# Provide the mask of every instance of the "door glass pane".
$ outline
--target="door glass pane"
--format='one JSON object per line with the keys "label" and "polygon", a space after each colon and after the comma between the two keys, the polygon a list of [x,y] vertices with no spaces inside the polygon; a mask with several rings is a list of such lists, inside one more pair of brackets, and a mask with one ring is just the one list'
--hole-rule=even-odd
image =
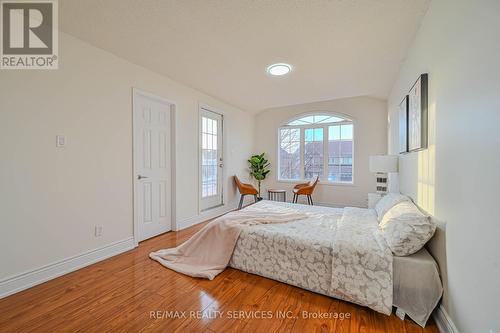
{"label": "door glass pane", "polygon": [[323,128],[316,128],[312,129],[305,129],[304,136],[305,136],[304,145],[304,175],[305,179],[311,179],[317,176],[319,176],[321,180],[323,177]]}
{"label": "door glass pane", "polygon": [[300,179],[300,129],[280,129],[280,138],[279,165],[280,179]]}
{"label": "door glass pane", "polygon": [[218,194],[217,191],[217,175],[218,171],[217,150],[217,121],[213,119],[205,117],[202,117],[202,157],[202,170],[201,175],[202,179],[201,183],[202,189],[202,198],[213,196]]}

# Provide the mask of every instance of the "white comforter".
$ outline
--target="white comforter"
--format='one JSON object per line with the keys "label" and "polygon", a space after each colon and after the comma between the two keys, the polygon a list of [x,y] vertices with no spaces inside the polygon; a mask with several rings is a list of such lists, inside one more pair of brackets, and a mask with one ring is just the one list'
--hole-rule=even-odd
{"label": "white comforter", "polygon": [[[309,214],[307,219],[280,224],[247,226],[243,228],[230,261],[230,266],[249,272],[261,275],[327,295],[343,299],[363,305],[385,314],[390,314],[392,309],[392,254],[383,240],[377,234],[377,221],[374,211],[356,208],[336,209],[321,207],[305,207],[301,205],[292,206]],[[292,205],[281,203],[270,203],[276,207]],[[255,205],[271,204],[268,202]]]}
{"label": "white comforter", "polygon": [[344,209],[343,215],[337,226],[337,231],[334,238],[333,250],[331,288],[330,293],[336,297],[367,306],[379,312],[390,315],[392,311],[393,288],[392,275],[392,252],[379,232],[376,216],[373,210],[348,207]]}

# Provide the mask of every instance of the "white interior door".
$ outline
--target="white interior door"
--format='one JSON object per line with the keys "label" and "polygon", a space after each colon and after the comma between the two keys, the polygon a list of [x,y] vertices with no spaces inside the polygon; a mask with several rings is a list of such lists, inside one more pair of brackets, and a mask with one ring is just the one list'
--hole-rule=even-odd
{"label": "white interior door", "polygon": [[134,107],[133,111],[134,123],[134,204],[138,241],[146,239],[171,230],[172,229],[171,202],[171,120],[172,104],[134,90]]}
{"label": "white interior door", "polygon": [[206,210],[223,204],[223,186],[222,182],[223,170],[223,116],[217,113],[201,108],[200,113],[200,204],[201,210]]}

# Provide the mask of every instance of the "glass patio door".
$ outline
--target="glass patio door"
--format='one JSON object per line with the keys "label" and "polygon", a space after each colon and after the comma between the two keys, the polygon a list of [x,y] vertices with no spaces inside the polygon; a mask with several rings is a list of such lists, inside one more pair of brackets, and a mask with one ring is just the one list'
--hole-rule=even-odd
{"label": "glass patio door", "polygon": [[223,204],[223,189],[222,185],[223,163],[222,145],[223,141],[223,116],[201,107],[200,112],[200,202],[200,210],[206,210]]}

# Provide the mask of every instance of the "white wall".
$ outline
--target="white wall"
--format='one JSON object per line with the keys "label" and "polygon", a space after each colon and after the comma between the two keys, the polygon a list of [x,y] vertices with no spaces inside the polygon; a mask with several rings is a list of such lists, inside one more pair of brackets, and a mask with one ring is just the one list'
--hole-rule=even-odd
{"label": "white wall", "polygon": [[[353,119],[354,123],[354,185],[337,185],[319,184],[313,196],[316,203],[338,206],[358,206],[367,207],[367,192],[375,192],[375,176],[369,172],[368,161],[370,155],[379,154],[385,154],[387,149],[387,102],[375,98],[365,97],[354,97],[304,104],[268,109],[258,114],[256,120],[255,132],[256,148],[257,153],[265,152],[272,166],[270,174],[263,184],[263,188],[279,188],[289,190],[287,196],[288,201],[292,200],[291,190],[295,184],[287,182],[277,182],[277,164],[278,128],[296,115],[307,112],[318,111],[328,111],[343,114]],[[306,202],[305,196],[301,201]],[[263,196],[268,196],[266,191]]]}
{"label": "white wall", "polygon": [[[230,175],[241,173],[253,148],[253,116],[213,98],[135,65],[65,34],[60,32],[60,69],[51,71],[0,71],[0,268],[0,279],[26,271],[131,237],[133,223],[132,206],[132,87],[136,87],[175,102],[177,106],[176,125],[177,154],[176,159],[177,181],[176,213],[178,226],[182,227],[193,222],[198,214],[197,204],[198,192],[198,103],[206,103],[225,113],[227,153],[225,186],[227,191],[228,208],[235,207],[237,199]],[[64,133],[68,146],[62,149],[55,148],[55,136]],[[97,223],[104,226],[102,238],[94,238],[94,227]]]}
{"label": "white wall", "polygon": [[430,248],[442,268],[445,285],[443,304],[460,332],[500,332],[500,319],[498,315],[498,301],[500,297],[500,243],[498,239],[500,232],[500,209],[499,200],[500,178],[500,42],[500,2],[496,0],[440,0],[432,2],[391,93],[388,103],[390,122],[389,151],[397,153],[398,142],[397,105],[412,84],[421,73],[429,72],[429,138],[430,148],[421,152],[402,155],[400,159],[400,191],[411,195],[418,204],[446,225],[446,232],[439,236]]}

